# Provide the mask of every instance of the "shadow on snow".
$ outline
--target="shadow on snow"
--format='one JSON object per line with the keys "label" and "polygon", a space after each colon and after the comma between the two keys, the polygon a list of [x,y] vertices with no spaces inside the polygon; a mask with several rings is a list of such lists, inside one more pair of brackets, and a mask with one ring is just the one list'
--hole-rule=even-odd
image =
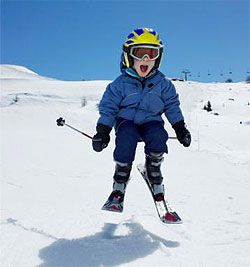
{"label": "shadow on snow", "polygon": [[90,236],[87,236],[82,238],[69,240],[65,239],[59,239],[53,243],[51,245],[40,250],[39,256],[44,262],[38,267],[53,267],[57,266],[64,267],[73,267],[80,266],[82,267],[113,266],[134,261],[139,258],[142,258],[152,253],[162,246],[169,248],[179,247],[180,243],[175,241],[168,241],[144,229],[140,224],[130,222],[121,224],[126,227],[127,235],[120,235],[115,233],[119,226],[116,224],[106,223],[102,229],[102,231]]}

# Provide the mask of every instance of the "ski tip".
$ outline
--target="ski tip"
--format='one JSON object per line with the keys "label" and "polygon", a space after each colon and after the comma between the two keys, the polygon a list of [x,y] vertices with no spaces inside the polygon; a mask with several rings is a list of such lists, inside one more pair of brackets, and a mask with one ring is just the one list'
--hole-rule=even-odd
{"label": "ski tip", "polygon": [[103,206],[101,209],[101,210],[113,212],[122,213],[123,211],[123,209],[116,207],[118,206],[113,205],[108,207]]}
{"label": "ski tip", "polygon": [[160,220],[163,222],[161,223],[168,224],[175,224],[173,225],[179,224],[183,224],[183,221],[182,220],[174,222],[165,220]]}
{"label": "ski tip", "polygon": [[183,223],[181,219],[176,212],[167,212],[161,219],[162,222],[168,224],[181,224]]}

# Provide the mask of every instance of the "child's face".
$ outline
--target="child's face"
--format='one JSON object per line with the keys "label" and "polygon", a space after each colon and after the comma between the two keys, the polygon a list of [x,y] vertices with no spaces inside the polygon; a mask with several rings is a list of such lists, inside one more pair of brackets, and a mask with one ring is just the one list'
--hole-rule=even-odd
{"label": "child's face", "polygon": [[134,59],[134,68],[139,76],[142,77],[146,77],[150,72],[154,66],[155,64],[155,60],[149,60],[147,56],[146,56],[141,60]]}

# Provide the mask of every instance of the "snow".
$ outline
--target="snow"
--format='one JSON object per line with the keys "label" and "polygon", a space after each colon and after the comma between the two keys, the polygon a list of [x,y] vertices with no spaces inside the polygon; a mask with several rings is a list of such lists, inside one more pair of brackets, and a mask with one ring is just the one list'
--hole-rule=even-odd
{"label": "snow", "polygon": [[[106,86],[111,81],[63,81],[42,77],[24,67],[9,65],[1,65],[1,209],[0,262],[3,267],[16,266],[20,267],[35,266],[43,267],[100,266],[225,266],[250,266],[250,215],[249,211],[250,169],[250,85],[245,83],[218,83],[174,82],[180,97],[187,125],[191,132],[193,140],[190,148],[184,148],[175,140],[169,140],[168,144],[170,152],[165,157],[162,169],[165,179],[167,198],[183,219],[183,225],[163,225],[158,218],[148,190],[135,166],[144,160],[143,145],[139,144],[136,158],[125,200],[125,211],[121,214],[115,214],[99,210],[111,191],[114,166],[112,155],[114,144],[114,131],[109,146],[101,153],[94,152],[89,139],[66,127],[58,127],[55,122],[57,118],[64,117],[67,123],[91,135],[95,134],[95,124],[98,117],[97,105]],[[211,101],[213,112],[208,112],[202,109],[207,102]],[[171,126],[165,123],[170,135],[175,136]]]}
{"label": "snow", "polygon": [[1,80],[4,79],[10,79],[19,80],[17,79],[24,80],[29,80],[40,79],[51,80],[51,78],[41,76],[27,68],[23,66],[22,66],[3,64],[2,66],[1,64],[0,72]]}

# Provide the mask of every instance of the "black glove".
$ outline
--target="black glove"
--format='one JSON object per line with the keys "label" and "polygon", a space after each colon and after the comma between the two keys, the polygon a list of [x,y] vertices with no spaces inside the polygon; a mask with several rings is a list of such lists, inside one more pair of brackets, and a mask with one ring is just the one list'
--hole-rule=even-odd
{"label": "black glove", "polygon": [[172,126],[176,133],[177,138],[180,143],[183,144],[184,147],[186,147],[190,146],[191,140],[191,136],[190,132],[186,129],[184,121],[183,120],[176,123]]}
{"label": "black glove", "polygon": [[101,152],[103,149],[107,147],[109,142],[110,142],[110,137],[109,135],[112,129],[108,126],[102,124],[98,124],[96,128],[97,133],[93,136],[92,142],[92,146],[95,151],[97,152]]}

